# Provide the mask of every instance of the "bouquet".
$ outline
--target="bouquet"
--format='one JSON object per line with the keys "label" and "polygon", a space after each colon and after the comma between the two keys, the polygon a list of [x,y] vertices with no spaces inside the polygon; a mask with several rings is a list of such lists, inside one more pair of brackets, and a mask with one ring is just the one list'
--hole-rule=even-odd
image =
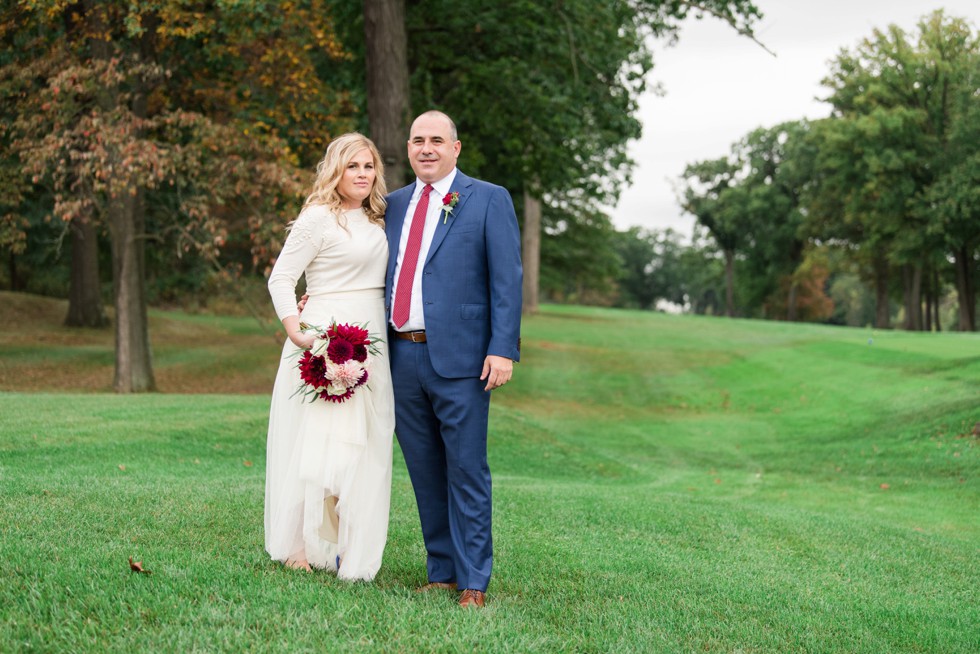
{"label": "bouquet", "polygon": [[312,402],[318,397],[328,402],[342,403],[351,397],[357,388],[367,383],[369,376],[369,355],[378,355],[379,351],[375,343],[380,339],[371,336],[367,330],[356,324],[338,324],[334,322],[326,329],[301,323],[302,331],[314,331],[317,339],[311,349],[303,351],[298,364],[302,383],[296,392],[310,397]]}

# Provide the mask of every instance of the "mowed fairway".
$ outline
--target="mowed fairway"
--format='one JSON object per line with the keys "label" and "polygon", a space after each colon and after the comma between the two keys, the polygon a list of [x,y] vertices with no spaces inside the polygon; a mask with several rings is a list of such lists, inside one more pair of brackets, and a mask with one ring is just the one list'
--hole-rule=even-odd
{"label": "mowed fairway", "polygon": [[[286,571],[265,556],[262,531],[266,414],[278,347],[253,321],[153,312],[154,345],[164,394],[122,397],[99,391],[111,385],[111,335],[87,333],[81,346],[57,322],[59,311],[45,304],[52,318],[18,338],[8,314],[0,349],[0,652],[457,652],[980,652],[980,440],[972,433],[980,419],[980,335],[907,333],[567,307],[548,307],[524,324],[524,356],[512,383],[496,394],[491,416],[490,454],[495,496],[495,571],[485,611],[460,611],[449,594],[415,594],[425,577],[417,514],[403,461],[396,448],[390,537],[384,565],[374,584],[347,584],[328,575]],[[45,387],[30,371],[33,358],[59,393],[20,393]],[[142,562],[152,575],[131,573],[127,558]],[[66,367],[85,384],[74,386],[57,375]],[[258,394],[204,394],[226,388]]]}

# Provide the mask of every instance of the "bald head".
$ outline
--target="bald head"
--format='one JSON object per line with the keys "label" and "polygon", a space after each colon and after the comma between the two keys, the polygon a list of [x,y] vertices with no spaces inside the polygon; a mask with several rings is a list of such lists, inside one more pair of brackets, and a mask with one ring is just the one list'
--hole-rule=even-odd
{"label": "bald head", "polygon": [[421,119],[434,120],[439,120],[444,121],[448,125],[450,138],[453,142],[458,140],[458,135],[457,128],[453,120],[446,114],[437,110],[429,110],[419,115],[413,123],[413,130],[417,121]]}

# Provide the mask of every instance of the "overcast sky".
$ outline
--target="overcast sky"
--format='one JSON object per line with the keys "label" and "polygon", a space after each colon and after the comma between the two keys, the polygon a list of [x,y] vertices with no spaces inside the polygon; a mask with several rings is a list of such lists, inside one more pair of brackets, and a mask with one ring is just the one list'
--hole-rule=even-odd
{"label": "overcast sky", "polygon": [[829,105],[815,99],[827,93],[819,82],[829,71],[828,61],[836,56],[842,47],[852,48],[863,38],[870,36],[874,28],[894,23],[911,32],[921,17],[941,7],[950,15],[967,18],[976,29],[980,22],[980,0],[755,0],[765,17],[755,27],[756,37],[778,56],[773,56],[720,21],[709,17],[699,21],[689,20],[681,30],[679,42],[673,47],[657,47],[650,82],[663,85],[666,96],[645,95],[639,104],[644,136],[630,147],[636,163],[632,187],[626,190],[612,213],[614,225],[620,229],[635,225],[660,229],[670,227],[689,236],[695,220],[679,209],[673,186],[688,163],[725,156],[733,143],[757,127],[769,127],[788,120],[829,116]]}

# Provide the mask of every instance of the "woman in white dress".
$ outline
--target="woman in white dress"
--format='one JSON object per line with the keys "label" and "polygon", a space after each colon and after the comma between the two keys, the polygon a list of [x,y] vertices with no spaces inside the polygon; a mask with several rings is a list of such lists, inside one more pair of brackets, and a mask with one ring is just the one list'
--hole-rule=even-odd
{"label": "woman in white dress", "polygon": [[333,140],[319,165],[312,192],[291,228],[267,284],[276,310],[287,334],[272,396],[268,434],[265,511],[265,548],[273,559],[307,571],[314,567],[336,571],[340,579],[372,580],[381,566],[389,519],[394,413],[387,343],[378,340],[379,353],[368,358],[369,381],[341,404],[295,393],[302,384],[298,367],[299,355],[314,344],[314,335],[301,329],[295,294],[298,279],[305,273],[308,298],[301,317],[305,324],[327,328],[332,322],[358,324],[385,340],[384,285],[388,251],[384,230],[385,190],[382,159],[372,141],[359,134],[347,134]]}

